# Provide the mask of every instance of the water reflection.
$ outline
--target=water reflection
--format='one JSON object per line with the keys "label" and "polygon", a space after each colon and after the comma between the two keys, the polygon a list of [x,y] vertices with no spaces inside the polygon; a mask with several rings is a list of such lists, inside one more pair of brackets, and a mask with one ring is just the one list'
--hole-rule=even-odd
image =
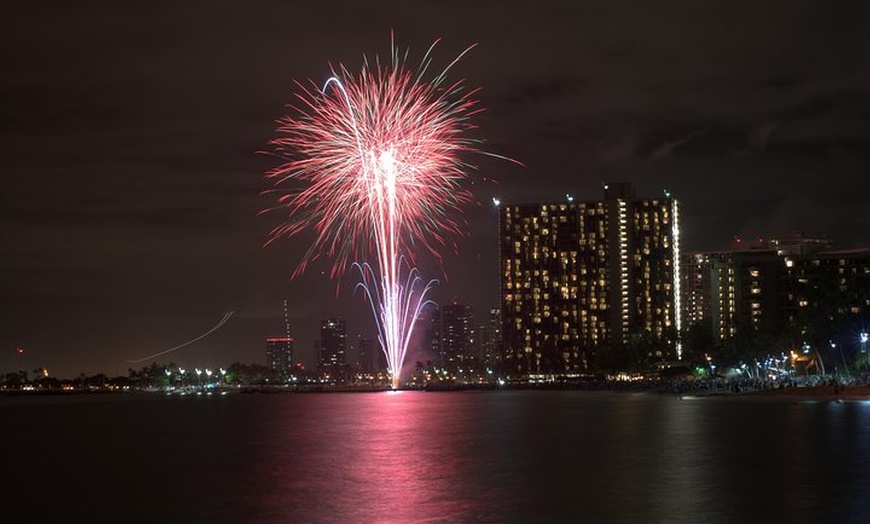
{"label": "water reflection", "polygon": [[358,418],[358,432],[346,441],[343,456],[353,457],[342,477],[344,497],[357,501],[350,515],[343,506],[334,508],[349,518],[343,521],[385,522],[462,521],[471,520],[466,513],[474,493],[460,487],[468,477],[470,462],[462,451],[463,447],[469,445],[469,437],[443,409],[436,409],[419,393],[403,392],[396,394],[386,394],[378,403],[367,406],[369,413]]}
{"label": "water reflection", "polygon": [[[292,398],[286,406],[291,412],[282,428],[286,443],[295,447],[263,459],[269,464],[268,473],[275,481],[271,496],[261,501],[274,510],[263,517],[278,516],[275,512],[288,511],[300,522],[471,522],[488,520],[486,502],[493,487],[478,481],[481,471],[493,471],[483,451],[485,437],[467,426],[469,404],[459,395],[406,392],[386,393],[306,396],[302,412],[311,419],[297,420],[299,406]],[[303,436],[297,431],[301,422],[309,433]]]}
{"label": "water reflection", "polygon": [[511,391],[484,393],[439,393],[280,395],[248,402],[245,433],[235,447],[248,461],[249,469],[235,473],[231,489],[247,522],[456,523],[475,522],[660,522],[664,523],[797,522],[864,522],[870,509],[865,494],[870,492],[870,404],[712,399],[683,402],[674,396]]}

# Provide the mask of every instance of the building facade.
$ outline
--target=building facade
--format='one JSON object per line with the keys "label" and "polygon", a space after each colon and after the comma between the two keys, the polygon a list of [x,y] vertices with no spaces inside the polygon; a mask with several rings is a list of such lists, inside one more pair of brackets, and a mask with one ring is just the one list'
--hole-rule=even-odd
{"label": "building facade", "polygon": [[636,198],[629,184],[605,184],[603,201],[592,201],[501,205],[499,213],[502,335],[502,368],[507,374],[519,377],[539,375],[572,375],[592,371],[613,352],[630,344],[640,334],[656,343],[650,348],[659,359],[678,358],[679,348],[675,337],[680,327],[679,288],[679,210],[677,201],[667,192],[660,198]]}
{"label": "building facade", "polygon": [[271,337],[265,339],[265,350],[267,366],[274,370],[282,377],[287,377],[293,370],[295,363],[293,359],[293,353],[294,339],[289,337]]}
{"label": "building facade", "polygon": [[[375,345],[374,340],[363,335],[357,335],[357,363],[359,371],[366,373],[370,373],[374,371],[380,370],[380,361],[375,353]],[[384,363],[384,368],[386,367]]]}
{"label": "building facade", "polygon": [[781,331],[785,319],[782,300],[784,291],[784,265],[782,257],[774,250],[753,248],[729,251],[685,254],[681,265],[683,269],[682,282],[683,297],[682,301],[684,326],[701,325],[708,329],[715,340],[727,340],[750,330],[759,333],[774,334]]}
{"label": "building facade", "polygon": [[835,250],[827,240],[796,235],[789,238],[756,241],[749,245],[737,241],[731,250],[712,253],[694,253],[683,256],[683,315],[688,326],[695,324],[708,329],[714,340],[725,341],[739,337],[762,335],[761,341],[769,345],[769,351],[797,350],[805,344],[820,346],[843,344],[857,345],[855,333],[864,333],[870,321],[870,248]]}
{"label": "building facade", "polygon": [[[810,320],[833,321],[839,318],[855,317],[860,320],[860,325],[852,326],[850,330],[865,332],[870,324],[870,319],[864,318],[870,310],[870,247],[845,250],[830,250],[804,255],[783,255],[783,262],[785,277],[783,304],[785,321],[790,325],[801,325]],[[838,338],[839,334],[829,333],[828,338]]]}
{"label": "building facade", "polygon": [[344,320],[340,318],[329,318],[321,322],[319,346],[319,360],[318,362],[321,373],[338,373],[346,366],[346,324]]}
{"label": "building facade", "polygon": [[460,303],[454,302],[441,306],[440,311],[441,326],[440,324],[441,341],[440,348],[441,352],[440,357],[442,367],[452,375],[465,372],[469,366],[474,364],[476,360],[473,356],[473,331],[472,316],[470,307]]}
{"label": "building facade", "polygon": [[499,308],[491,308],[484,323],[478,323],[477,327],[474,331],[473,340],[473,353],[475,357],[484,368],[492,369],[500,363],[501,343],[501,313]]}

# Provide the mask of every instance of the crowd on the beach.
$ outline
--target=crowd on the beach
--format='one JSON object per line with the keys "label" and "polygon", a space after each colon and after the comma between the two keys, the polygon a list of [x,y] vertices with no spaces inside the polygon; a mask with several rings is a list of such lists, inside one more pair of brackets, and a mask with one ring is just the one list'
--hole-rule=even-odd
{"label": "crowd on the beach", "polygon": [[817,390],[821,388],[830,388],[832,393],[840,393],[844,388],[870,387],[870,374],[865,373],[858,375],[795,376],[784,376],[779,378],[738,376],[729,378],[720,376],[709,378],[673,378],[669,379],[647,378],[636,380],[623,380],[601,377],[591,379],[558,381],[535,383],[513,383],[508,387],[526,389],[571,389],[609,391],[654,391],[660,393],[671,393],[679,395],[713,395],[736,394],[759,392],[789,392],[785,390]]}
{"label": "crowd on the beach", "polygon": [[659,387],[681,394],[703,392],[707,394],[733,394],[759,392],[772,392],[798,388],[814,389],[829,388],[834,395],[840,393],[848,387],[865,387],[870,386],[870,375],[863,374],[858,376],[849,375],[798,377],[788,376],[780,378],[771,378],[767,377],[755,378],[744,377],[730,378],[717,377],[713,379],[691,380],[680,380],[674,381]]}

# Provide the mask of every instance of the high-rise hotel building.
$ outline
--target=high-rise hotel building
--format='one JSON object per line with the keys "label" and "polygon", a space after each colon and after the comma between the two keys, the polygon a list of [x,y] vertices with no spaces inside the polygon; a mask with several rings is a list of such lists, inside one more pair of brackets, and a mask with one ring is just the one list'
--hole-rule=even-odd
{"label": "high-rise hotel building", "polygon": [[666,191],[662,197],[637,198],[628,183],[604,184],[604,200],[597,201],[520,204],[501,204],[499,213],[503,369],[509,376],[568,375],[589,372],[604,353],[628,345],[631,335],[643,333],[651,335],[658,345],[657,354],[661,359],[678,358],[677,333],[680,327],[679,286],[679,203]]}
{"label": "high-rise hotel building", "polygon": [[727,340],[750,330],[772,334],[782,329],[784,321],[781,300],[783,289],[782,257],[770,249],[740,249],[736,250],[683,254],[682,267],[683,312],[682,316],[684,327],[695,325],[705,325],[715,339]]}
{"label": "high-rise hotel building", "polygon": [[[797,254],[787,253],[783,255],[785,270],[785,289],[787,293],[784,299],[785,309],[784,316],[787,323],[795,323],[810,310],[815,310],[831,320],[838,317],[849,316],[860,319],[860,324],[854,325],[851,335],[857,340],[857,332],[866,333],[867,329],[865,322],[870,312],[870,247],[821,251],[810,254]],[[845,337],[848,333],[831,334]],[[836,327],[829,324],[828,329]]]}
{"label": "high-rise hotel building", "polygon": [[809,310],[822,311],[829,315],[859,314],[870,307],[870,249],[832,250],[830,239],[809,237],[799,232],[791,237],[770,239],[747,243],[738,240],[730,250],[684,254],[682,263],[683,317],[685,327],[699,325],[707,329],[718,341],[753,333],[779,335],[791,330]]}

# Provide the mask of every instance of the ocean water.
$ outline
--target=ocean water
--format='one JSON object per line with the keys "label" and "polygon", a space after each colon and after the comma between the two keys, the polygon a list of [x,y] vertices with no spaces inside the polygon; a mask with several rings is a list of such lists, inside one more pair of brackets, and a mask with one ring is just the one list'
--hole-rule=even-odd
{"label": "ocean water", "polygon": [[27,517],[3,522],[220,523],[720,523],[770,522],[870,523],[870,403],[746,397],[682,400],[672,395],[557,391],[453,392],[233,394],[223,396],[97,395],[37,397],[0,397],[4,514]]}

